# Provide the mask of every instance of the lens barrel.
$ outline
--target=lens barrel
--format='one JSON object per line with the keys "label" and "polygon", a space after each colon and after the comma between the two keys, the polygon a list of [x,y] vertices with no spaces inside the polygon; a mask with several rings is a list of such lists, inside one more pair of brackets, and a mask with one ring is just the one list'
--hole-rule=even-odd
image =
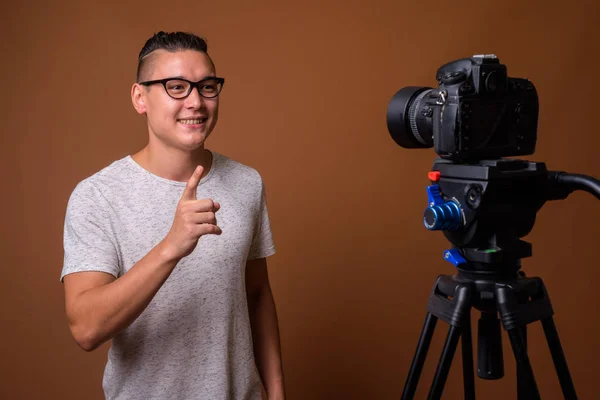
{"label": "lens barrel", "polygon": [[427,95],[431,92],[432,88],[428,87],[406,87],[399,90],[391,99],[387,111],[387,124],[388,130],[393,140],[402,147],[407,148],[433,148],[432,110],[427,102]]}

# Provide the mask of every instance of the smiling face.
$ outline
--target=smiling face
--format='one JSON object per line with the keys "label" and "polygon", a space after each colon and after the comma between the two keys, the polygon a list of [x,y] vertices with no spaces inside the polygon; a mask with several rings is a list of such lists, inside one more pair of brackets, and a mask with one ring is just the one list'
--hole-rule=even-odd
{"label": "smiling face", "polygon": [[[185,99],[174,99],[168,95],[162,84],[158,83],[146,87],[137,83],[132,87],[132,101],[138,113],[146,114],[149,134],[150,145],[172,148],[188,151],[192,151],[204,148],[204,143],[214,128],[218,118],[218,110],[219,98],[203,98],[195,87]],[[215,67],[206,53],[194,50],[187,50],[172,52],[160,49],[151,53],[148,57],[144,75],[141,80],[146,81],[170,78],[183,78],[193,82],[199,81],[205,78],[215,76]]]}

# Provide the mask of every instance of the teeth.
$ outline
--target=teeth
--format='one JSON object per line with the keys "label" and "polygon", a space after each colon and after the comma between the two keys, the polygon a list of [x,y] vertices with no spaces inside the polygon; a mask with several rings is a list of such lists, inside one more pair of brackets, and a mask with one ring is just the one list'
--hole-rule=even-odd
{"label": "teeth", "polygon": [[199,124],[204,120],[202,119],[183,119],[179,121],[184,124]]}

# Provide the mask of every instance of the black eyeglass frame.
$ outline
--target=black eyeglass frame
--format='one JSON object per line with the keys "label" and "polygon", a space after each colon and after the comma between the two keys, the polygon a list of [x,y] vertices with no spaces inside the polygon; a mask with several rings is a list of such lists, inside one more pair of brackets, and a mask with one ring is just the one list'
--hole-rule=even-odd
{"label": "black eyeglass frame", "polygon": [[[140,85],[149,86],[155,84],[162,84],[166,93],[172,98],[177,100],[181,100],[186,98],[190,95],[194,88],[197,88],[200,96],[210,99],[218,97],[222,90],[224,86],[225,79],[220,77],[207,77],[203,79],[196,82],[193,82],[183,78],[174,77],[157,80],[154,80],[142,82],[139,82]],[[166,88],[166,83],[173,80],[184,81],[190,84],[188,91],[183,97],[173,97]],[[200,88],[200,84],[209,80],[216,80],[220,85],[219,91],[213,96],[206,96],[202,94]]]}

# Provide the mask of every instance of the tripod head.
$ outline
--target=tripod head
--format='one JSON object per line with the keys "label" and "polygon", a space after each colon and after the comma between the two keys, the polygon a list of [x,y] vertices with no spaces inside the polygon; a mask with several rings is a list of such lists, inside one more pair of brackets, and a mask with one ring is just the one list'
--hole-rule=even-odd
{"label": "tripod head", "polygon": [[547,172],[544,164],[517,160],[502,160],[480,161],[470,165],[456,164],[447,160],[437,159],[429,176],[433,184],[427,187],[429,205],[424,214],[424,225],[431,230],[443,230],[445,237],[456,247],[444,253],[444,258],[458,268],[473,272],[490,273],[514,273],[520,269],[520,259],[532,256],[530,244],[519,239],[531,232],[536,218],[536,214],[546,200],[544,194]]}
{"label": "tripod head", "polygon": [[533,229],[537,213],[548,200],[564,199],[575,189],[588,190],[600,199],[600,181],[584,175],[573,175],[560,172],[548,171],[544,163],[515,159],[483,160],[468,164],[460,164],[453,161],[437,158],[429,175],[432,184],[427,189],[429,203],[424,213],[424,226],[430,230],[441,230],[454,247],[444,252],[444,258],[455,266],[461,272],[467,272],[472,276],[516,276],[521,266],[521,259],[532,256],[532,245],[522,239]]}

